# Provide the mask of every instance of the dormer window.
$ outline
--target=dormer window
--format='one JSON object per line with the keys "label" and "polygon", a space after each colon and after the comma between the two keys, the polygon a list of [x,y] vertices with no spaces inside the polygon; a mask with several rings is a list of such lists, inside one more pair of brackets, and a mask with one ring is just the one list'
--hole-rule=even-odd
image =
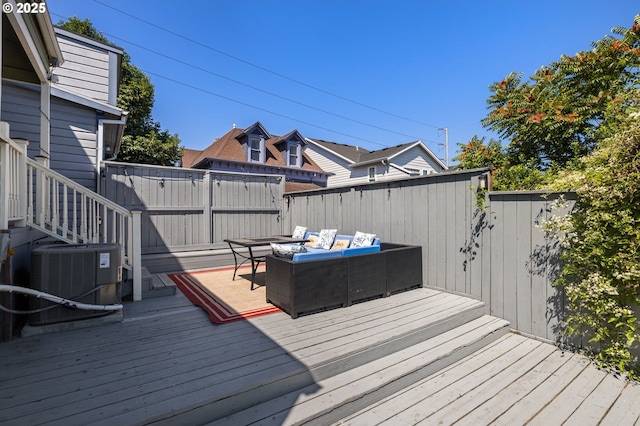
{"label": "dormer window", "polygon": [[288,143],[288,166],[293,167],[301,167],[301,145],[298,143]]}
{"label": "dormer window", "polygon": [[264,162],[265,160],[264,156],[265,148],[264,137],[255,137],[253,136],[249,138],[248,151],[249,149],[248,156],[248,161],[253,162]]}

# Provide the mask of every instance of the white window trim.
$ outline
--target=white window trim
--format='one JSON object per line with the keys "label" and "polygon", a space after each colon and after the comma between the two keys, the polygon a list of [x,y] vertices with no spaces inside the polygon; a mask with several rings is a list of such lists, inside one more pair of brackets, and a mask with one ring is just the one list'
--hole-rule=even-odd
{"label": "white window trim", "polygon": [[[248,141],[247,148],[248,152],[247,159],[248,162],[265,163],[265,142],[264,137],[258,136],[250,136]],[[252,144],[254,140],[259,140],[259,146],[257,150],[253,148]],[[258,152],[258,160],[253,159],[252,153]]]}
{"label": "white window trim", "polygon": [[[289,142],[287,145],[287,165],[291,167],[301,167],[301,144],[297,142]],[[296,163],[292,165],[291,160],[292,150],[295,150]]]}
{"label": "white window trim", "polygon": [[[376,167],[374,166],[368,168],[368,181],[371,182],[375,182],[376,180]],[[372,173],[373,170],[373,175]]]}

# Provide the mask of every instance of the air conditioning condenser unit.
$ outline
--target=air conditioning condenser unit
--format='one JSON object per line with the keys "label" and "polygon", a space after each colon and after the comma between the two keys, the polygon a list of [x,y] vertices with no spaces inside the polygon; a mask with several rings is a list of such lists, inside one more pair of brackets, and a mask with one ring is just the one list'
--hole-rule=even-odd
{"label": "air conditioning condenser unit", "polygon": [[[31,289],[90,305],[110,305],[120,303],[122,274],[121,249],[118,244],[95,244],[73,245],[54,244],[40,247],[31,252]],[[32,296],[30,301],[29,325],[41,325],[105,315],[105,311],[74,309]]]}

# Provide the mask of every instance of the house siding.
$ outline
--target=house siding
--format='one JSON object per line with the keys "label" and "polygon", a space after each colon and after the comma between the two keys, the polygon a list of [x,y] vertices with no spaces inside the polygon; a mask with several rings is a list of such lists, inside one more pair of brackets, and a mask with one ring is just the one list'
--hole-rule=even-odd
{"label": "house siding", "polygon": [[334,173],[334,175],[328,178],[328,187],[337,187],[365,183],[369,183],[369,167],[376,167],[376,181],[397,180],[411,176],[398,168],[411,168],[421,171],[426,169],[429,173],[437,173],[442,171],[442,167],[435,161],[420,147],[416,146],[390,159],[390,165],[380,163],[382,162],[366,164],[353,168],[349,167],[349,163],[329,150],[314,144],[309,144],[306,148],[306,152],[324,171]]}
{"label": "house siding", "polygon": [[[429,162],[427,158],[425,158],[424,151],[417,147],[415,147],[393,158],[391,162],[403,168],[410,168],[420,170],[428,170],[430,174],[437,171],[441,168],[436,166],[434,162]],[[407,175],[399,171],[397,172],[406,177]]]}
{"label": "house siding", "polygon": [[91,190],[96,191],[96,179],[97,125],[97,118],[95,110],[60,99],[52,98],[51,107],[51,156],[50,167],[58,172]]}
{"label": "house siding", "polygon": [[39,89],[31,89],[9,83],[3,83],[2,88],[2,108],[1,112],[2,120],[9,123],[10,127],[10,137],[13,139],[25,139],[29,141],[28,151],[30,158],[38,154],[40,135],[40,98]]}
{"label": "house siding", "polygon": [[64,35],[58,33],[58,40],[65,59],[63,65],[55,69],[54,73],[58,78],[56,85],[61,88],[102,102],[110,102],[110,56],[108,51],[82,42],[78,40],[71,39]]}
{"label": "house siding", "polygon": [[[50,167],[54,170],[92,190],[96,190],[96,178],[97,118],[95,110],[60,99],[52,96],[50,109],[51,119],[51,138]],[[7,84],[3,84],[2,119],[10,124],[10,137],[14,139],[25,139],[29,141],[28,150],[28,155],[31,159],[40,154],[40,116],[39,112],[40,98],[39,88]]]}
{"label": "house siding", "polygon": [[347,185],[352,182],[352,170],[348,168],[348,163],[344,160],[333,154],[321,148],[311,144],[307,144],[305,148],[305,152],[323,171],[335,174],[328,177],[327,184],[328,187],[333,187]]}

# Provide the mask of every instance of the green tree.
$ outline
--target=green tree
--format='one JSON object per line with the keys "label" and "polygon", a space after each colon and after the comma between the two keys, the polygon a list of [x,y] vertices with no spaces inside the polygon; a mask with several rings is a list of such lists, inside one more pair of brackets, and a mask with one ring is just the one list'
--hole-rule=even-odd
{"label": "green tree", "polygon": [[522,74],[511,73],[505,79],[490,86],[491,95],[488,100],[489,114],[482,122],[483,126],[498,133],[502,139],[511,139],[506,153],[510,164],[529,164],[543,170],[553,165],[562,167],[574,159],[590,153],[607,134],[601,130],[606,111],[623,101],[622,95],[627,88],[640,84],[640,14],[630,29],[616,27],[611,31],[620,37],[608,36],[594,43],[592,50],[580,52],[573,56],[562,56],[560,60],[540,69],[526,82],[522,82]]}
{"label": "green tree", "polygon": [[458,167],[462,169],[485,168],[491,168],[493,176],[493,189],[497,191],[536,189],[540,184],[544,182],[545,174],[539,170],[532,164],[523,164],[511,165],[508,160],[506,151],[498,141],[492,139],[485,145],[486,138],[478,138],[475,134],[472,139],[466,144],[458,144],[460,154],[453,159],[458,162]]}
{"label": "green tree", "polygon": [[460,154],[452,160],[458,162],[457,166],[462,169],[484,168],[486,167],[494,169],[502,167],[507,162],[500,142],[492,139],[485,145],[486,137],[480,138],[475,134],[470,141],[465,144],[458,143],[458,151]]}
{"label": "green tree", "polygon": [[[556,284],[563,287],[568,301],[567,333],[586,337],[594,350],[601,365],[627,372],[634,377],[640,377],[640,367],[632,349],[638,342],[637,318],[640,299],[640,113],[632,112],[623,119],[616,115],[617,124],[611,128],[612,132],[591,155],[584,157],[558,174],[551,187],[556,190],[576,189],[578,197],[571,215],[555,217],[547,224],[547,228],[557,232],[564,247],[563,255],[564,265]],[[635,100],[640,99],[640,92],[636,92]]]}
{"label": "green tree", "polygon": [[[129,55],[125,52],[122,57],[121,72],[121,79],[117,102],[117,106],[129,112],[118,160],[124,162],[172,166],[182,157],[182,149],[178,135],[160,130],[160,124],[154,121],[152,117],[152,110],[154,103],[154,87],[148,76],[132,63]],[[92,38],[105,43],[111,43],[88,19],[80,19],[75,16],[57,23],[60,27]]]}

